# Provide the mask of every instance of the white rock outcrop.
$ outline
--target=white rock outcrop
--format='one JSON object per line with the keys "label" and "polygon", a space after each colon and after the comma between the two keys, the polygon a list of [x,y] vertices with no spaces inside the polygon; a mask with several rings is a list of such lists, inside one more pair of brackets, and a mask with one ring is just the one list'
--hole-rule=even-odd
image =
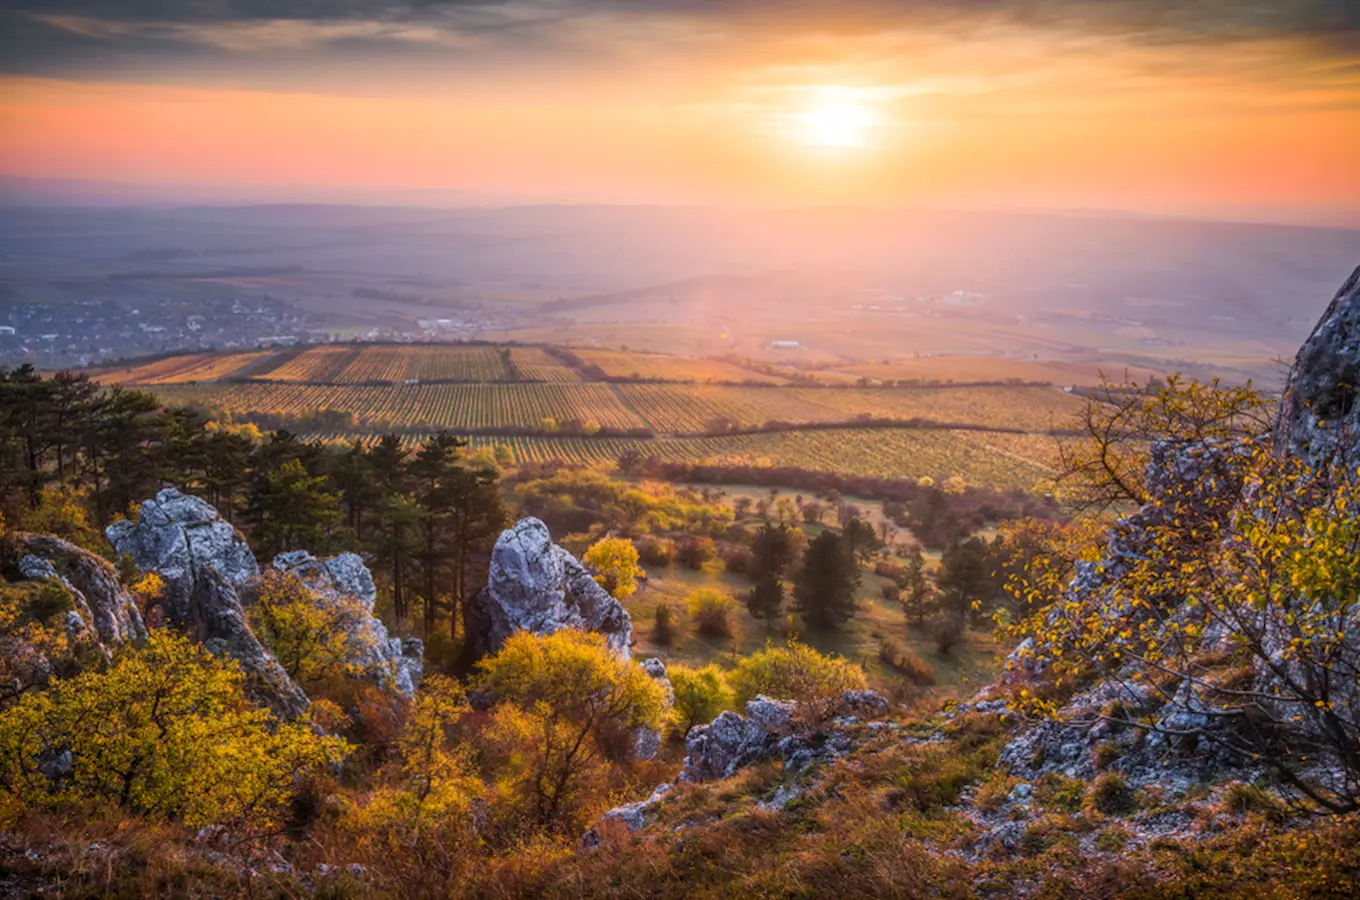
{"label": "white rock outcrop", "polygon": [[631,658],[631,618],[625,608],[592,578],[581,563],[566,550],[553,543],[546,524],[530,516],[501,533],[492,551],[488,584],[476,595],[469,611],[472,646],[476,656],[492,655],[516,630],[546,635],[568,627],[603,634],[608,647],[623,659]]}
{"label": "white rock outcrop", "polygon": [[423,643],[417,638],[402,639],[390,636],[383,622],[373,614],[377,590],[370,571],[356,553],[343,553],[325,560],[319,560],[304,550],[279,553],[272,562],[272,568],[294,575],[305,585],[319,603],[352,603],[358,615],[346,642],[346,664],[405,696],[413,697],[423,672]]}

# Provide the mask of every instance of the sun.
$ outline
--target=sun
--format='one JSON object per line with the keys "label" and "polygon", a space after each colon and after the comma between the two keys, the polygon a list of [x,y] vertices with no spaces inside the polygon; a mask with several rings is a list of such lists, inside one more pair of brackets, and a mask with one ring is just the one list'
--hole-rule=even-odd
{"label": "sun", "polygon": [[872,131],[881,121],[874,108],[856,100],[839,97],[832,94],[818,99],[804,111],[794,114],[790,122],[790,137],[810,147],[843,149],[869,146]]}

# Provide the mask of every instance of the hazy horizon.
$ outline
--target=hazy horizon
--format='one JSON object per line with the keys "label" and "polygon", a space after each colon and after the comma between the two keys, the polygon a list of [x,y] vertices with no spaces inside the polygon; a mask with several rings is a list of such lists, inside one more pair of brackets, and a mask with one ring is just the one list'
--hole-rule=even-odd
{"label": "hazy horizon", "polygon": [[0,10],[0,177],[87,183],[138,201],[416,203],[453,195],[459,204],[587,203],[771,208],[837,206],[1025,210],[1118,210],[1141,215],[1356,226],[1360,220],[1360,7],[1344,2],[1297,0],[1264,6],[1227,2],[1059,0],[976,3],[800,0],[775,6],[754,2],[540,0],[307,3],[7,0]]}

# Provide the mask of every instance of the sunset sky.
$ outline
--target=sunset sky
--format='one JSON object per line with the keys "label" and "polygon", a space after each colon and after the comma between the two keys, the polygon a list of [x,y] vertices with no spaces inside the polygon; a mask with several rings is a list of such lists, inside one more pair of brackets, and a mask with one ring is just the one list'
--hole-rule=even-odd
{"label": "sunset sky", "polygon": [[839,0],[389,0],[0,0],[0,176],[116,182],[149,198],[493,202],[587,202],[1075,208],[1360,225],[1360,3],[1355,0],[1126,0]]}

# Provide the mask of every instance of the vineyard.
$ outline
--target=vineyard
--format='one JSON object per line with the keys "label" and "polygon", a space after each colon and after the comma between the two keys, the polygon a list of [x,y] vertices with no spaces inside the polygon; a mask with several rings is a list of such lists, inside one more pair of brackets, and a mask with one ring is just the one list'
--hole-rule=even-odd
{"label": "vineyard", "polygon": [[766,388],[721,386],[629,385],[619,386],[622,398],[659,432],[688,433],[704,431],[714,420],[725,419],[750,428],[774,421],[795,423],[844,422],[861,416],[905,420],[915,418],[970,425],[1040,431],[1068,427],[1081,406],[1081,400],[1047,387],[936,388],[917,390],[804,388]]}
{"label": "vineyard", "polygon": [[[369,439],[388,431],[398,431],[410,445],[441,429],[470,434],[473,447],[491,448],[503,463],[553,459],[592,464],[611,462],[629,448],[666,460],[815,469],[849,474],[901,478],[961,476],[968,483],[1032,489],[1047,476],[1057,446],[1045,431],[1070,427],[1083,401],[1059,390],[1042,386],[933,387],[920,389],[678,383],[612,383],[588,380],[593,366],[609,361],[601,351],[581,351],[582,371],[571,368],[540,347],[473,345],[386,345],[348,344],[222,355],[191,354],[95,374],[104,381],[152,388],[167,403],[195,405],[269,428],[282,427],[326,440]],[[656,355],[617,353],[613,370],[649,377],[720,375],[729,364]],[[940,422],[956,428],[856,426],[855,419]],[[772,422],[789,423],[788,429],[749,433]],[[492,434],[519,428],[525,435]]]}
{"label": "vineyard", "polygon": [[[668,461],[767,467],[793,467],[852,475],[901,479],[961,477],[968,484],[1029,490],[1041,485],[1051,472],[1041,462],[1026,460],[1015,454],[1001,453],[976,441],[974,432],[861,429],[854,428],[689,438],[654,439],[515,436],[474,436],[468,439],[472,450],[489,449],[504,464],[554,460],[591,465],[614,462],[624,451],[633,450]],[[407,447],[416,446],[428,437],[426,433],[405,435]],[[349,436],[336,433],[320,436],[327,441],[347,440]],[[1035,438],[1046,442],[1051,452],[1052,438]]]}
{"label": "vineyard", "polygon": [[574,351],[586,364],[600,369],[607,377],[667,381],[720,382],[758,382],[770,384],[786,384],[788,380],[746,369],[734,364],[721,361],[655,354],[591,349]]}
{"label": "vineyard", "polygon": [[128,368],[105,370],[94,373],[95,379],[104,383],[143,386],[211,381],[229,376],[243,368],[269,355],[267,351],[224,355],[208,353],[183,355],[166,358]]}
{"label": "vineyard", "polygon": [[482,429],[515,427],[551,430],[554,426],[545,423],[593,422],[600,427],[626,430],[645,428],[647,424],[627,409],[607,384],[462,384],[335,386],[259,383],[206,386],[164,387],[157,392],[169,402],[196,404],[235,412],[290,416],[323,411],[351,412],[355,428],[363,430],[406,429]]}
{"label": "vineyard", "polygon": [[411,345],[370,345],[354,346],[332,345],[310,348],[291,356],[284,354],[281,363],[272,369],[255,371],[252,377],[272,381],[343,385],[382,383],[443,382],[491,383],[517,381],[575,382],[580,380],[577,374],[535,347],[519,347],[502,350],[489,346]]}

